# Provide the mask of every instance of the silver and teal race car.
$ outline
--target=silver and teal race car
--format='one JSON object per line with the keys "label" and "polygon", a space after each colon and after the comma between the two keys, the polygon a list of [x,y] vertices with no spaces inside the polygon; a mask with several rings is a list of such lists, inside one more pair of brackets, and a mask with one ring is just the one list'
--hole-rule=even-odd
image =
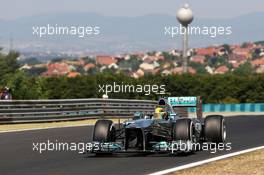
{"label": "silver and teal race car", "polygon": [[[146,115],[139,112],[135,113],[133,119],[125,121],[122,125],[122,127],[118,127],[110,120],[101,119],[97,121],[94,127],[93,138],[93,147],[88,152],[97,154],[104,153],[122,153],[127,152],[138,153],[142,152],[147,153],[162,153],[167,152],[174,153],[179,151],[184,152],[195,151],[192,144],[199,143],[221,143],[226,141],[226,124],[223,116],[219,115],[210,115],[203,118],[202,113],[202,101],[200,97],[169,97],[158,100],[156,108],[152,115]],[[188,117],[189,112],[195,114],[195,117]],[[180,144],[186,144],[183,151]]]}

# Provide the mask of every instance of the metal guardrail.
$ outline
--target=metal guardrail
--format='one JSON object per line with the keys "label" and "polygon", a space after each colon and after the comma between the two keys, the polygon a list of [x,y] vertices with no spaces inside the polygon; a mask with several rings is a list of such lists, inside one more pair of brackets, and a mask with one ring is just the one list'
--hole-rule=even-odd
{"label": "metal guardrail", "polygon": [[[4,100],[0,101],[0,124],[15,123],[45,122],[59,121],[80,120],[84,119],[111,118],[129,118],[133,116],[133,113],[139,111],[148,114],[152,114],[154,109],[156,105],[156,101],[146,100],[118,99],[98,99],[95,98],[91,99],[79,99],[57,100]],[[203,104],[203,112],[264,112],[264,103],[258,103],[254,104],[250,103],[243,104]],[[191,108],[187,111],[191,112],[195,112],[195,108]]]}
{"label": "metal guardrail", "polygon": [[156,105],[156,101],[145,100],[117,99],[71,99],[67,100],[8,100],[0,101],[0,124],[15,123],[45,122],[75,120],[103,118],[109,117],[114,118],[128,118],[133,116],[133,113],[138,111],[146,113],[152,113]]}

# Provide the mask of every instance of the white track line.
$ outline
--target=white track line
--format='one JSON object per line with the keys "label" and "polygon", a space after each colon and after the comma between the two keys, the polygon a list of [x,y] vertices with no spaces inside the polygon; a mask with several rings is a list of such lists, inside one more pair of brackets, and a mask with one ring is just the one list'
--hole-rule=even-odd
{"label": "white track line", "polygon": [[264,146],[259,146],[261,147],[257,147],[244,150],[228,154],[212,158],[196,162],[195,162],[188,164],[172,168],[156,172],[149,174],[152,175],[162,175],[170,173],[181,170],[197,166],[201,165],[215,161],[220,160],[231,157],[246,153],[262,149],[264,149]]}
{"label": "white track line", "polygon": [[92,126],[95,124],[79,124],[81,125],[66,126],[56,126],[52,127],[40,128],[36,128],[20,129],[14,130],[4,131],[0,131],[0,135],[2,133],[9,133],[16,132],[31,131],[40,130],[51,129],[64,128],[75,127],[88,126]]}

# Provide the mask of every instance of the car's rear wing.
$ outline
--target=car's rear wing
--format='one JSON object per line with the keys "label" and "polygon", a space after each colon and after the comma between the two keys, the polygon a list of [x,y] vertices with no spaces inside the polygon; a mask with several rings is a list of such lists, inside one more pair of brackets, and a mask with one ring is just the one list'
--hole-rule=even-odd
{"label": "car's rear wing", "polygon": [[198,103],[197,101],[197,97],[168,97],[167,99],[167,103],[173,107],[196,107]]}
{"label": "car's rear wing", "polygon": [[159,105],[166,104],[172,107],[183,107],[187,108],[188,107],[192,107],[196,108],[197,117],[200,118],[202,117],[202,98],[199,96],[187,96],[185,97],[166,97],[162,99],[159,100]]}

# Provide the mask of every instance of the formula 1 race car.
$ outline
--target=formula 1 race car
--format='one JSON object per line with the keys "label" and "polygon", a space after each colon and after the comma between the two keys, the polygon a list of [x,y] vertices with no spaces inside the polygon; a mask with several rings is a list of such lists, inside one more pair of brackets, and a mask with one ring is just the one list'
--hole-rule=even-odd
{"label": "formula 1 race car", "polygon": [[[146,115],[139,112],[135,113],[133,119],[125,121],[119,129],[115,125],[111,120],[102,119],[97,121],[94,127],[92,147],[88,152],[97,154],[104,153],[120,153],[127,152],[138,153],[142,152],[151,153],[155,153],[185,151],[193,151],[192,147],[193,143],[221,143],[226,141],[226,127],[224,117],[220,115],[210,115],[203,118],[202,115],[202,102],[200,97],[167,97],[159,100],[155,112],[151,115]],[[188,118],[188,108],[194,109],[195,118]],[[184,143],[187,145],[184,150],[179,150],[178,143]]]}

